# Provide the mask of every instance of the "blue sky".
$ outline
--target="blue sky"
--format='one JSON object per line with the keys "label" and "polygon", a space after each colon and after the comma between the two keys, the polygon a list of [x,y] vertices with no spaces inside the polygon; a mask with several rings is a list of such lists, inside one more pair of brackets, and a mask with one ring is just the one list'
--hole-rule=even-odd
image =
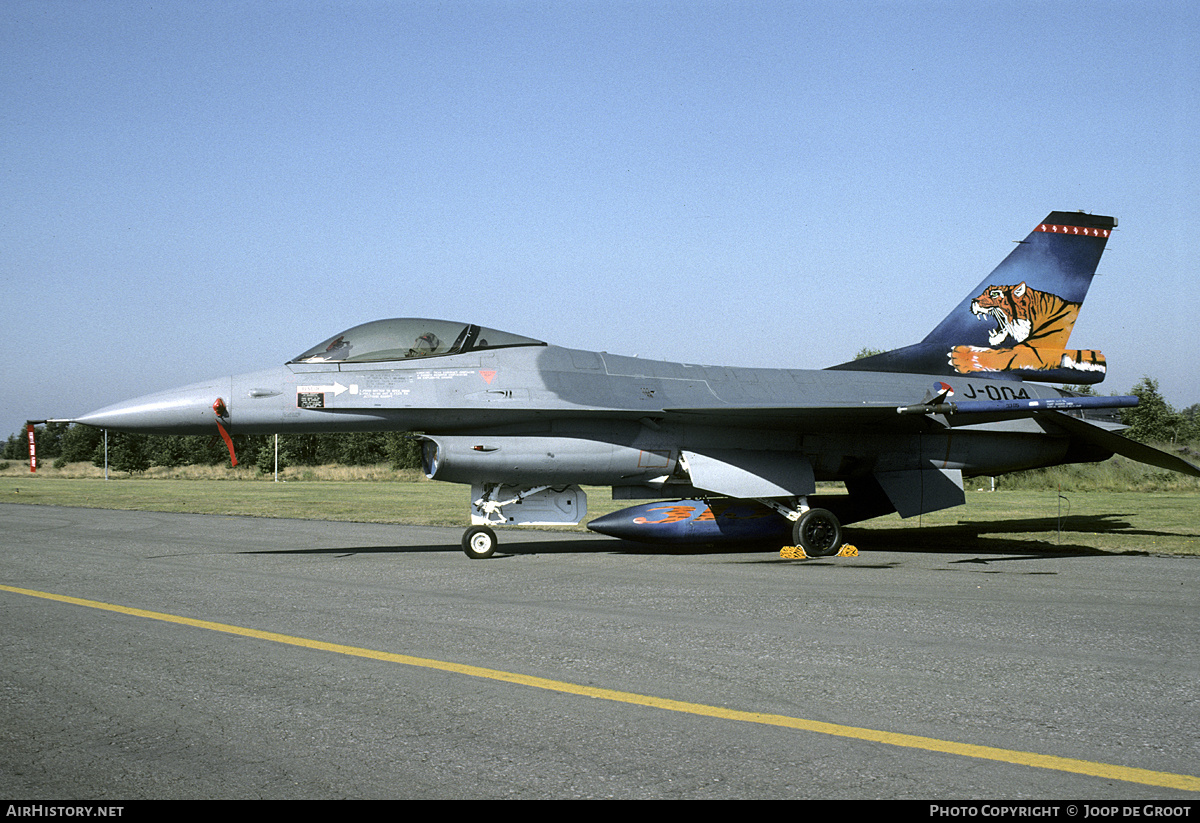
{"label": "blue sky", "polygon": [[1110,368],[1101,392],[1123,392],[1149,374],[1176,408],[1198,403],[1196,241],[1190,222],[1200,211],[1200,7],[1190,2],[367,2],[179,2],[7,0],[0,14],[0,269],[8,311],[0,437],[17,430],[27,417],[69,417],[130,397],[201,379],[278,364],[346,327],[382,317],[419,316],[471,321],[563,345],[695,363],[818,368],[850,359],[861,347],[895,348],[922,339],[1050,210],[1087,210],[1120,218],[1071,342],[1105,352]]}

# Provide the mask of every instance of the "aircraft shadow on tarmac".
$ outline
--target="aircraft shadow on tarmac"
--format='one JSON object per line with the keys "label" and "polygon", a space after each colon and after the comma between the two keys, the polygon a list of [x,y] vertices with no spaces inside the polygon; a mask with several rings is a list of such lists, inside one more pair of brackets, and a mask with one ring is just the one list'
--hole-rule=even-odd
{"label": "aircraft shadow on tarmac", "polygon": [[1106,514],[982,521],[960,521],[956,524],[913,528],[882,528],[851,532],[862,548],[884,551],[943,553],[981,552],[994,554],[1045,555],[1146,555],[1149,551],[1136,549],[1122,551],[1106,550],[1072,542],[1072,536],[1078,534],[1119,536],[1132,538],[1182,536],[1178,533],[1134,528],[1127,513]]}
{"label": "aircraft shadow on tarmac", "polygon": [[[956,524],[918,527],[859,529],[847,527],[845,539],[865,552],[877,551],[954,554],[981,553],[1025,557],[1044,556],[1147,555],[1147,550],[1131,549],[1122,551],[1104,550],[1071,542],[1073,534],[1112,535],[1134,538],[1181,536],[1173,532],[1134,528],[1125,513],[1094,515],[1071,515],[1060,518],[1026,518],[995,521],[961,521]],[[502,539],[495,558],[540,554],[585,554],[608,553],[634,555],[713,555],[779,551],[775,544],[713,545],[645,544],[616,539],[581,538],[565,535],[560,539],[532,539],[518,530],[501,530]],[[363,554],[399,554],[461,551],[454,543],[385,546],[323,547],[243,552],[247,554],[349,556]]]}

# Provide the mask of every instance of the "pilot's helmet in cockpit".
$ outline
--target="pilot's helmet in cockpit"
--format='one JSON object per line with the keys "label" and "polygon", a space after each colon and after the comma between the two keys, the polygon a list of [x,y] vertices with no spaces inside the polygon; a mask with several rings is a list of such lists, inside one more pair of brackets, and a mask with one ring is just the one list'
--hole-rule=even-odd
{"label": "pilot's helmet in cockpit", "polygon": [[437,351],[440,345],[440,341],[438,337],[431,332],[426,332],[416,338],[413,348],[413,354],[416,356],[424,356],[432,354]]}

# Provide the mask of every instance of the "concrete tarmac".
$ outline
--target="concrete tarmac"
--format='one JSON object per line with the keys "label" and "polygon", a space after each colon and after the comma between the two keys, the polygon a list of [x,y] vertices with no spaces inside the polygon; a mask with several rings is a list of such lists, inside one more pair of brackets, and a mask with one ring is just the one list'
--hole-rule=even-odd
{"label": "concrete tarmac", "polygon": [[[645,798],[1182,799],[1200,798],[1200,559],[1184,557],[868,551],[856,558],[785,562],[772,552],[666,552],[597,536],[502,530],[499,556],[472,562],[458,549],[459,529],[0,505],[0,794],[9,798],[106,801],[142,798]],[[992,747],[975,757],[963,745]]]}

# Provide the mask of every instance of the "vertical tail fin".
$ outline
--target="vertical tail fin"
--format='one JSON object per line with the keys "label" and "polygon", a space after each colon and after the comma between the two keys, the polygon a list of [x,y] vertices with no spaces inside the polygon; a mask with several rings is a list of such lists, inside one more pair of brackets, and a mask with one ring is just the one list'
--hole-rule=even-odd
{"label": "vertical tail fin", "polygon": [[1052,212],[920,343],[831,367],[835,369],[953,375],[976,374],[980,376],[1080,384],[1102,382],[1106,366],[1099,351],[1065,348],[1108,238],[1117,224],[1116,218],[1078,213]]}

